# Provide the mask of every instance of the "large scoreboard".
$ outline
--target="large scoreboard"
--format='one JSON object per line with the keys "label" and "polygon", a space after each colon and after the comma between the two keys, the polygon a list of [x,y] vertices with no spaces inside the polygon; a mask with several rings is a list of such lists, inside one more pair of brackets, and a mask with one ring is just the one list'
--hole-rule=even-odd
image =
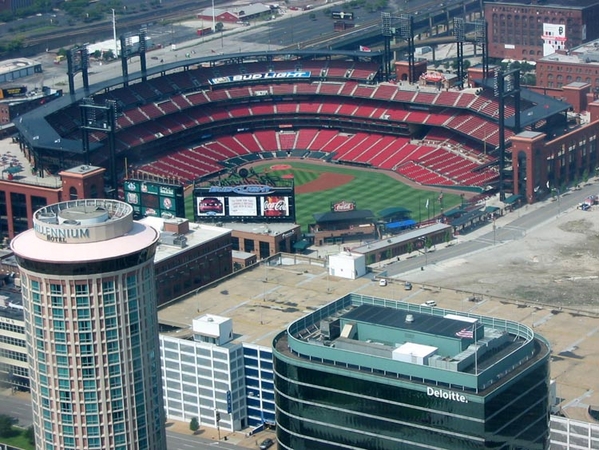
{"label": "large scoreboard", "polygon": [[286,180],[273,185],[244,183],[233,185],[222,185],[217,183],[195,186],[194,193],[195,221],[213,221],[280,222],[295,222],[295,199],[293,181]]}
{"label": "large scoreboard", "polygon": [[129,203],[133,208],[135,214],[141,216],[154,216],[161,217],[166,214],[178,217],[185,217],[184,192],[183,186],[176,184],[161,183],[135,179],[128,179],[124,181],[124,188],[125,202]]}

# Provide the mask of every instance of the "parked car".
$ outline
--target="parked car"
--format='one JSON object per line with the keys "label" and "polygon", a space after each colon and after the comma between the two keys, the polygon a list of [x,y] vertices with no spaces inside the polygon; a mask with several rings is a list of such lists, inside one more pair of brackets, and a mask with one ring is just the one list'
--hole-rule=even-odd
{"label": "parked car", "polygon": [[421,306],[433,307],[437,306],[436,301],[432,300],[429,300],[421,304]]}
{"label": "parked car", "polygon": [[274,441],[272,439],[268,438],[267,437],[259,446],[260,450],[265,450],[269,448],[274,445]]}
{"label": "parked car", "polygon": [[412,290],[412,283],[407,281],[406,281],[404,285],[404,289],[407,290],[407,291]]}
{"label": "parked car", "polygon": [[383,287],[386,286],[387,286],[387,280],[385,278],[381,278],[379,281],[379,286]]}

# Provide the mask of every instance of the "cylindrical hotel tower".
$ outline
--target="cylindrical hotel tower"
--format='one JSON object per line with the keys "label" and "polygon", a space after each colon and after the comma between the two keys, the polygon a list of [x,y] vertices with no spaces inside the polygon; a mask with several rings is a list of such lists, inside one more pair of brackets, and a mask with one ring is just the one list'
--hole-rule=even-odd
{"label": "cylindrical hotel tower", "polygon": [[36,447],[41,450],[111,449],[116,450],[166,450],[165,422],[160,374],[159,346],[153,259],[159,235],[153,228],[133,221],[132,207],[120,201],[95,199],[68,201],[44,207],[34,213],[34,228],[16,236],[11,245],[20,267],[30,372],[30,378]]}

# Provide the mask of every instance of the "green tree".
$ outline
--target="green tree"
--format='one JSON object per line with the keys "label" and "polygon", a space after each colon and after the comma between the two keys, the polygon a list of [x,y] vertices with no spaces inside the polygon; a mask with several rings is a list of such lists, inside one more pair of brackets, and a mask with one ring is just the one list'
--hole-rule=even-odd
{"label": "green tree", "polygon": [[11,437],[15,435],[16,433],[12,426],[13,422],[13,420],[10,416],[3,414],[1,415],[0,416],[0,437]]}
{"label": "green tree", "polygon": [[425,246],[427,251],[433,246],[432,241],[430,237],[428,235],[425,240]]}
{"label": "green tree", "polygon": [[112,49],[110,49],[103,53],[103,58],[105,61],[109,61],[115,59],[116,57]]}
{"label": "green tree", "polygon": [[450,243],[453,238],[452,233],[448,230],[445,234],[445,243]]}
{"label": "green tree", "polygon": [[33,425],[31,425],[24,431],[24,435],[30,444],[34,446],[35,444],[35,434]]}
{"label": "green tree", "polygon": [[223,31],[224,27],[224,24],[221,22],[217,22],[215,25],[215,32],[218,32]]}
{"label": "green tree", "polygon": [[199,430],[200,426],[198,419],[198,418],[195,417],[191,419],[189,426],[190,430],[194,433],[195,433]]}

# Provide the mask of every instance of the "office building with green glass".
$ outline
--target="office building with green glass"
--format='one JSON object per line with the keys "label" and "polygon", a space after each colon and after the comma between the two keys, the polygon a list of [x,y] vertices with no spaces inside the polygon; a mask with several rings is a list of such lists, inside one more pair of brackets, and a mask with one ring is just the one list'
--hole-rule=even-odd
{"label": "office building with green glass", "polygon": [[290,324],[286,330],[275,337],[273,347],[277,436],[280,449],[299,450],[365,449],[377,450],[460,449],[543,450],[548,448],[550,432],[549,401],[549,343],[530,328],[516,322],[461,312],[354,294],[350,294],[329,304]]}

